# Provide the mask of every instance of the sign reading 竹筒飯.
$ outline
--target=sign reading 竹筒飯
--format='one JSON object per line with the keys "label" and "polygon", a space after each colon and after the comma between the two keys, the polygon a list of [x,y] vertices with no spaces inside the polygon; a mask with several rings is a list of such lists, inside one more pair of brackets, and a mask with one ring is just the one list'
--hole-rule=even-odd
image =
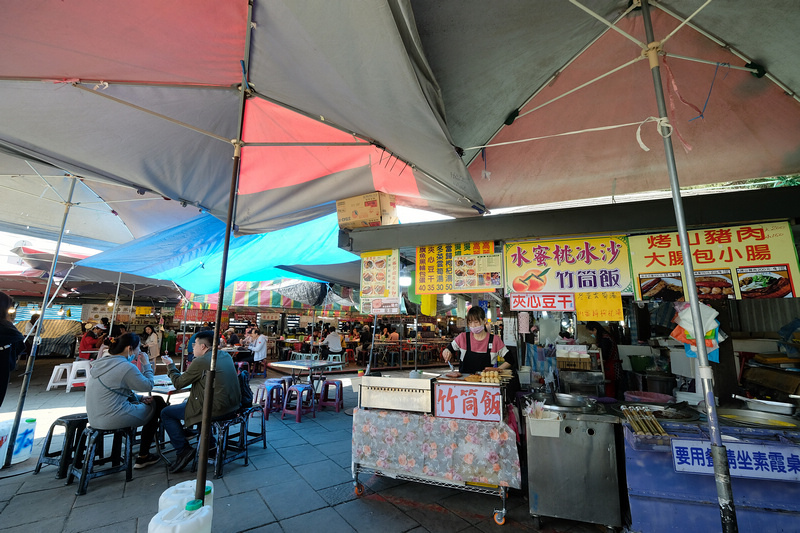
{"label": "sign reading \u7af9\u7b52\u98ef", "polygon": [[496,386],[491,386],[469,383],[465,384],[437,382],[435,386],[435,415],[440,418],[452,418],[487,421],[502,421],[501,397],[500,388]]}
{"label": "sign reading \u7af9\u7b52\u98ef", "polygon": [[502,287],[502,254],[494,254],[494,243],[490,241],[453,243],[418,247],[416,251],[416,294],[443,294],[453,292],[492,292]]}
{"label": "sign reading \u7af9\u7b52\u98ef", "polygon": [[510,293],[561,292],[573,293],[607,291],[632,292],[631,278],[628,251],[628,241],[626,236],[612,236],[577,239],[564,239],[552,241],[522,241],[505,243],[504,251],[506,291]]}
{"label": "sign reading \u7af9\u7b52\u98ef", "polygon": [[[737,477],[800,482],[800,457],[797,446],[767,445],[751,443],[739,443],[726,441],[725,444],[731,477]],[[710,441],[691,439],[671,439],[673,466],[676,472],[703,474],[715,474]]]}
{"label": "sign reading \u7af9\u7b52\u98ef", "polygon": [[623,320],[623,312],[621,296],[621,292],[611,291],[606,292],[587,292],[575,294],[575,307],[578,321],[619,321]]}
{"label": "sign reading \u7af9\u7b52\u98ef", "polygon": [[575,293],[512,293],[509,298],[511,311],[575,311]]}
{"label": "sign reading \u7af9\u7b52\u98ef", "polygon": [[[691,249],[697,295],[702,300],[725,299],[759,299],[797,297],[795,281],[800,275],[791,229],[787,221],[688,231],[688,238]],[[662,233],[629,237],[632,268],[636,274],[635,289],[637,298],[643,300],[656,299],[671,301],[685,299],[683,256],[678,233]]]}

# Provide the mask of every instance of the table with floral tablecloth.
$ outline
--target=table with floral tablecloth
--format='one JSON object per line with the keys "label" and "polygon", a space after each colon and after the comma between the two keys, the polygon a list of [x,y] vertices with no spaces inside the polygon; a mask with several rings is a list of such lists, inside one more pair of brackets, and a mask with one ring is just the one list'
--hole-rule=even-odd
{"label": "table with floral tablecloth", "polygon": [[521,471],[515,433],[506,423],[438,418],[434,416],[400,411],[358,409],[354,411],[352,455],[353,462],[363,467],[385,472],[399,473],[411,476],[457,483],[471,482],[517,488],[521,488]]}

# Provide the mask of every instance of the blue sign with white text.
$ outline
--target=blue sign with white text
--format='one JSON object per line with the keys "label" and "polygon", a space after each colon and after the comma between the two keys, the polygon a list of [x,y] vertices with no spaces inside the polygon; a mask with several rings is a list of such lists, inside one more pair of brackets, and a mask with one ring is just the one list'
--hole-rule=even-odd
{"label": "blue sign with white text", "polygon": [[[800,449],[796,446],[725,442],[731,477],[738,477],[785,481],[800,481]],[[704,474],[714,474],[714,466],[711,454],[711,441],[689,439],[671,439],[673,464],[676,472]]]}

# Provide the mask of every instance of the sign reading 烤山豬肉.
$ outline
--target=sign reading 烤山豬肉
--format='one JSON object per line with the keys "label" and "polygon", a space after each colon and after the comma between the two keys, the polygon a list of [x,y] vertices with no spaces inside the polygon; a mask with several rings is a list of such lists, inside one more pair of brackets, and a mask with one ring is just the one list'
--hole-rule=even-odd
{"label": "sign reading \u70e4\u5c71\u8c6c\u8089", "polygon": [[[688,231],[688,236],[692,257],[697,295],[702,300],[727,299],[757,299],[797,297],[795,281],[800,275],[791,229],[787,221]],[[629,237],[631,261],[636,277],[634,284],[637,298],[643,300],[658,299],[668,301],[684,300],[684,264],[679,235],[675,233],[660,233]]]}
{"label": "sign reading \u70e4\u5c71\u8c6c\u8089", "polygon": [[624,236],[608,236],[610,237],[573,238],[548,241],[522,241],[508,242],[504,245],[505,285],[507,293],[566,292],[575,293],[584,292],[613,291],[625,293],[632,293],[631,272],[628,251],[628,238]]}

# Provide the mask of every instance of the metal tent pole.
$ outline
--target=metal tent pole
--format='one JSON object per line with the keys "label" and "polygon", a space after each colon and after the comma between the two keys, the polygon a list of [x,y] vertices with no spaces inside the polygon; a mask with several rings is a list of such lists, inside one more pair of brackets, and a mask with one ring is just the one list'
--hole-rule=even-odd
{"label": "metal tent pole", "polygon": [[373,315],[373,326],[369,357],[367,367],[364,375],[370,375],[373,358],[373,355],[375,339],[377,319],[377,315]]}
{"label": "metal tent pole", "polygon": [[645,31],[648,44],[648,55],[654,85],[660,120],[660,126],[666,158],[675,213],[684,265],[685,280],[684,287],[689,299],[697,348],[700,380],[702,385],[706,408],[722,528],[723,533],[736,533],[738,529],[726,450],[722,443],[713,391],[713,371],[709,364],[704,340],[705,336],[699,300],[697,296],[693,264],[683,208],[677,171],[672,143],[669,136],[668,119],[658,59],[661,43],[655,41],[648,1],[641,0]]}
{"label": "metal tent pole", "polygon": [[252,3],[249,3],[248,10],[244,56],[242,63],[242,81],[239,100],[237,137],[232,143],[234,147],[233,164],[230,187],[225,236],[221,267],[219,288],[212,349],[210,367],[206,377],[206,385],[203,405],[201,430],[199,443],[195,498],[204,502],[207,471],[208,450],[211,433],[212,403],[221,325],[227,267],[230,244],[232,236],[234,212],[236,207],[236,201],[242,144],[242,135],[246,95],[249,89],[247,78],[247,74],[249,67],[250,45],[252,33]]}
{"label": "metal tent pole", "polygon": [[14,420],[9,437],[9,444],[4,463],[5,468],[10,466],[14,450],[22,413],[34,366],[35,359],[39,344],[41,331],[56,268],[60,249],[68,216],[72,203],[73,194],[77,178],[72,177],[68,198],[66,202],[59,236],[44,293],[41,317],[37,320],[31,352],[28,358]]}
{"label": "metal tent pole", "polygon": [[114,305],[112,309],[112,315],[109,326],[108,336],[111,337],[114,324],[117,313],[119,295],[119,291],[121,283],[121,278],[122,274],[120,271],[114,299]]}
{"label": "metal tent pole", "polygon": [[132,290],[130,308],[129,307],[127,328],[129,332],[132,332],[131,328],[132,324],[133,317],[134,311],[134,301],[136,288],[134,282]]}

